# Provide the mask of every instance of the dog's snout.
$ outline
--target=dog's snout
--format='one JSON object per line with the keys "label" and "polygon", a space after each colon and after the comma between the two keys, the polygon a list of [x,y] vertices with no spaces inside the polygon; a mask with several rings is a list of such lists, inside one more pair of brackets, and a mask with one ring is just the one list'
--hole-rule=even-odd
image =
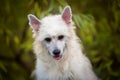
{"label": "dog's snout", "polygon": [[59,55],[60,54],[60,50],[59,49],[55,49],[53,52],[54,55]]}

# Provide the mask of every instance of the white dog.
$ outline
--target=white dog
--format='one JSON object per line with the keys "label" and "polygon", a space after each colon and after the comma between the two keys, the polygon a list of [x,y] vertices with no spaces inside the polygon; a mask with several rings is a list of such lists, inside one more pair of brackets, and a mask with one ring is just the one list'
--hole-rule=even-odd
{"label": "white dog", "polygon": [[79,43],[78,37],[75,35],[73,22],[72,21],[72,17],[71,8],[68,6],[66,6],[63,11],[62,14],[58,15],[48,16],[40,20],[33,15],[31,14],[28,15],[29,23],[29,24],[32,28],[34,33],[35,42],[34,40],[34,52],[36,56],[36,68],[35,70],[36,80],[97,80],[97,78],[92,69],[90,62],[86,56],[82,53],[82,49]]}

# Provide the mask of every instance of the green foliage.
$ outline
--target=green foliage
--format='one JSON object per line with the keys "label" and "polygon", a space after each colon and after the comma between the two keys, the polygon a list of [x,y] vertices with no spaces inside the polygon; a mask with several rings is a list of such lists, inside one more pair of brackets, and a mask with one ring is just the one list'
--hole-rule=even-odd
{"label": "green foliage", "polygon": [[30,76],[34,68],[34,60],[35,58],[33,54],[32,47],[32,41],[33,43],[32,34],[32,30],[29,28],[27,16],[30,13],[34,14],[40,18],[45,17],[43,16],[59,13],[61,12],[64,6],[69,5],[71,6],[73,14],[73,19],[75,23],[76,29],[77,27],[76,32],[81,39],[81,41],[84,47],[84,52],[90,59],[93,65],[93,67],[95,71],[100,78],[104,80],[119,80],[120,70],[119,66],[120,62],[120,26],[120,1],[118,0],[66,0],[16,0],[18,1],[12,0],[1,0],[0,3],[0,33],[0,80],[29,80],[33,79]]}
{"label": "green foliage", "polygon": [[[77,32],[81,39],[84,46],[84,52],[85,52],[88,57],[89,55],[90,60],[91,60],[95,70],[98,74],[103,80],[119,80],[120,70],[119,66],[120,62],[120,49],[119,51],[120,45],[120,26],[119,28],[120,24],[119,25],[120,20],[119,15],[120,17],[120,10],[117,9],[120,8],[119,4],[120,4],[117,0],[114,1],[96,1],[91,3],[87,2],[83,3],[86,4],[88,6],[92,6],[92,8],[90,10],[88,7],[87,11],[88,9],[87,13],[91,13],[92,16],[88,15],[83,15],[80,14],[79,16],[77,15],[74,16],[74,21],[76,22],[76,26],[81,29],[77,29]],[[84,9],[83,12],[84,13],[86,14],[86,12]],[[82,3],[81,4],[82,6]]]}

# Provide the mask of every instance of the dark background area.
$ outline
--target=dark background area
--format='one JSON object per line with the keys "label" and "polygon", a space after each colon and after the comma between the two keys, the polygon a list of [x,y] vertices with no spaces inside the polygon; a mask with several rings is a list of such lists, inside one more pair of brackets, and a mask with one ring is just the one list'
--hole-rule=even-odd
{"label": "dark background area", "polygon": [[54,14],[59,14],[63,9],[66,5],[70,5],[72,9],[73,15],[73,21],[75,22],[76,28],[76,32],[80,38],[83,46],[84,46],[84,48],[83,52],[88,56],[91,61],[94,70],[99,77],[103,80],[120,80],[120,0],[0,0],[0,80],[32,80],[31,75],[31,74],[34,69],[35,61],[35,57],[32,50],[32,46],[33,40],[32,35],[32,31],[29,26],[28,23],[27,15],[31,13],[32,14],[36,15],[37,17],[41,18],[47,15]]}

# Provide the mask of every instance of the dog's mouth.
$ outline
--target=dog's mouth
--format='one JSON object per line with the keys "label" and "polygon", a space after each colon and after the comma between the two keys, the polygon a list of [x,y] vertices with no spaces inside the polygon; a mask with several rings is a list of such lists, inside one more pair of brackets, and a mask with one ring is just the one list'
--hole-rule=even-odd
{"label": "dog's mouth", "polygon": [[62,57],[62,55],[57,55],[52,57],[55,58],[53,59],[60,60]]}

